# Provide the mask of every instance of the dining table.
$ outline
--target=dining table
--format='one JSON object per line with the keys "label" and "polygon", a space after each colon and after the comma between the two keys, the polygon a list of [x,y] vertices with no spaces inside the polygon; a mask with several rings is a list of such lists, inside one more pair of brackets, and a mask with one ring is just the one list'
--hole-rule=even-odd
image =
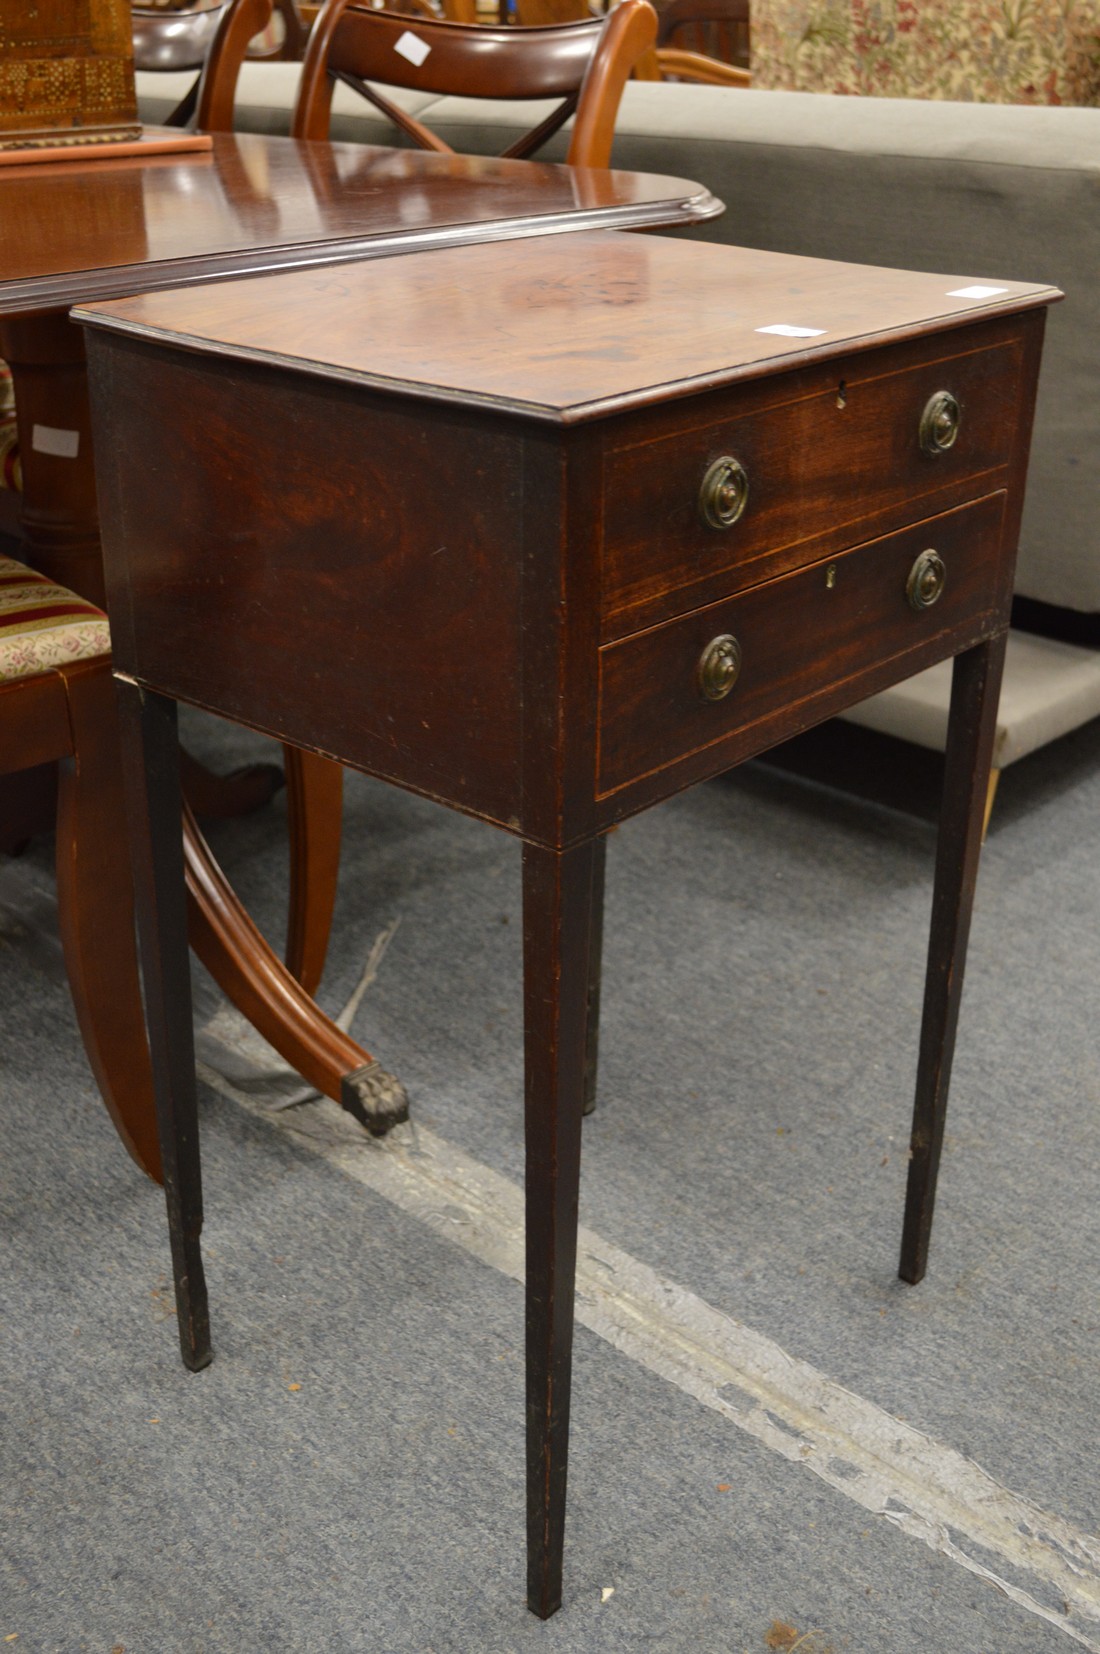
{"label": "dining table", "polygon": [[[660,176],[513,159],[440,154],[357,144],[317,143],[257,134],[213,134],[204,147],[163,154],[151,129],[146,153],[21,163],[0,169],[0,354],[10,365],[15,388],[23,478],[21,521],[25,559],[57,582],[101,604],[105,599],[83,331],[68,320],[71,306],[166,289],[479,243],[586,230],[649,230],[692,226],[722,212],[722,203],[698,183]],[[283,748],[292,838],[290,921],[285,963],[253,925],[189,812],[185,829],[192,946],[228,997],[291,1066],[373,1129],[384,1130],[405,1108],[402,1085],[314,1002],[334,899],[341,769],[326,756]],[[196,806],[226,810],[258,793],[252,775],[224,788],[185,758],[186,787]],[[456,318],[477,295],[456,295]],[[205,434],[197,425],[187,438],[200,448]]]}

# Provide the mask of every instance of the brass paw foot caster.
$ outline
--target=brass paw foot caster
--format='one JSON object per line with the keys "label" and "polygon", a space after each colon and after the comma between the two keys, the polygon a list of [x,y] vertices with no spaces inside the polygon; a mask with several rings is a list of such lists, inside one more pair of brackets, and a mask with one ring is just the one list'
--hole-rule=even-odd
{"label": "brass paw foot caster", "polygon": [[409,1119],[408,1098],[404,1087],[397,1078],[382,1068],[378,1062],[373,1061],[342,1076],[340,1103],[373,1136],[385,1136],[394,1126]]}

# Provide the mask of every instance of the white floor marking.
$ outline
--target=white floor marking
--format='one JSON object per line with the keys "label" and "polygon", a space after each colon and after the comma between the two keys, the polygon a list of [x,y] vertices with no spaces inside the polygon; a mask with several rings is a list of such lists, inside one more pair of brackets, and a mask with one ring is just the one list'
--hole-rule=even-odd
{"label": "white floor marking", "polygon": [[[1100,1654],[1100,1542],[1000,1485],[974,1462],[830,1380],[811,1366],[582,1227],[578,1249],[577,1319],[622,1353],[677,1386],[783,1457],[801,1464],[841,1494],[997,1587],[1016,1604],[1054,1626],[1093,1654]],[[213,1088],[313,1149],[344,1172],[502,1273],[522,1283],[524,1266],[522,1189],[424,1128],[409,1125],[374,1143],[329,1100],[276,1113],[202,1062],[200,1076]],[[231,1047],[238,1058],[250,1047],[259,1055],[259,1039],[227,1010],[205,1029],[206,1038]],[[1031,1591],[998,1573],[997,1562],[1031,1581]]]}

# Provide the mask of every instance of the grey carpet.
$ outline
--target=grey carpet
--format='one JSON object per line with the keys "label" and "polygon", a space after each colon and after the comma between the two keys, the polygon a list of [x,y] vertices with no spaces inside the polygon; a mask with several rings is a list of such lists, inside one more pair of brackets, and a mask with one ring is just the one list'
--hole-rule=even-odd
{"label": "grey carpet", "polygon": [[[186,1375],[176,1353],[161,1199],[121,1152],[86,1074],[52,940],[48,845],[0,868],[3,1168],[0,1172],[0,1634],[17,1650],[234,1651],[664,1651],[1069,1654],[1081,1622],[1031,1582],[1040,1615],[750,1436],[584,1327],[578,1333],[564,1611],[542,1627],[522,1607],[522,1295],[517,1283],[220,1092],[203,1088],[206,1237],[217,1361],[204,1375]],[[629,823],[610,842],[600,1104],[586,1129],[582,1220],[612,1244],[893,1416],[973,1459],[999,1483],[1086,1534],[1096,1534],[1098,1052],[1096,1037],[1100,729],[1085,730],[1006,773],[983,863],[929,1278],[916,1290],[895,1281],[934,836],[928,821],[754,766]],[[407,1083],[419,1126],[514,1182],[521,1177],[518,850],[504,835],[358,778],[350,785],[338,928],[321,998],[331,1010],[347,999],[378,931],[401,920],[354,1030]],[[265,929],[281,932],[285,821],[278,807],[210,831],[225,865]],[[191,741],[226,761],[254,749],[253,737],[199,722]],[[200,1022],[217,1010],[210,984],[199,982]]]}

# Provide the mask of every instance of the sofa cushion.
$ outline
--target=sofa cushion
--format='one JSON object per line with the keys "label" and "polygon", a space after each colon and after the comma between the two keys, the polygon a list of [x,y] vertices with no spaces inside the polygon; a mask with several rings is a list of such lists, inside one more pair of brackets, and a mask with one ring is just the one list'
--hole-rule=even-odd
{"label": "sofa cushion", "polygon": [[111,647],[107,617],[99,608],[16,561],[0,557],[0,684],[36,675],[51,668],[106,655]]}
{"label": "sofa cushion", "polygon": [[[1008,635],[1004,681],[999,703],[992,759],[994,768],[1001,769],[1100,715],[1100,652],[1013,630]],[[945,750],[953,664],[948,659],[844,712],[847,721],[935,750]]]}

